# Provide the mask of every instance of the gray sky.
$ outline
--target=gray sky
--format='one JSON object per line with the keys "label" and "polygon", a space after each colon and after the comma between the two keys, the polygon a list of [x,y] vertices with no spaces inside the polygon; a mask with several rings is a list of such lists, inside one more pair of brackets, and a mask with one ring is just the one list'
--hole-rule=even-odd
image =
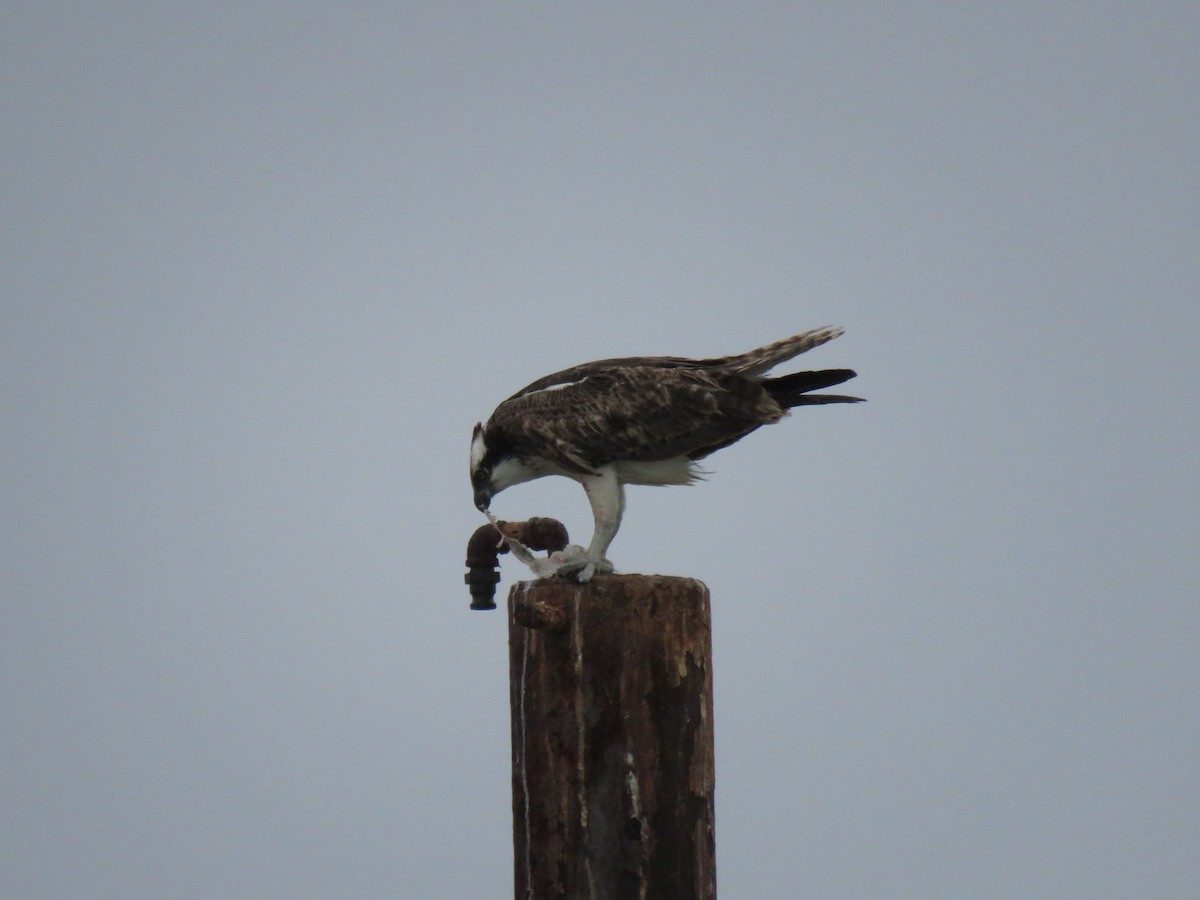
{"label": "gray sky", "polygon": [[[2,252],[0,304],[0,895],[17,898],[503,898],[512,896],[506,638],[503,614],[470,612],[462,577],[465,540],[478,524],[465,473],[470,427],[504,397],[540,375],[590,358],[647,353],[723,355],[828,322],[848,332],[802,362],[857,369],[866,405],[809,409],[710,459],[715,475],[699,488],[635,488],[612,556],[620,569],[700,577],[714,592],[719,887],[726,898],[1126,898],[1190,896],[1199,882],[1200,614],[1200,353],[1200,8],[1193,3],[397,4],[7,4],[0,29]],[[555,515],[586,540],[591,522],[579,487],[549,479],[498,496],[500,516]]]}

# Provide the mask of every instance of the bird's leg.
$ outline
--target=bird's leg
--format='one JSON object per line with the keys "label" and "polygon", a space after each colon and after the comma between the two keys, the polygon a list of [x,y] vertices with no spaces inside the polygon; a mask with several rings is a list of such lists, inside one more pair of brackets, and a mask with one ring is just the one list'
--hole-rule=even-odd
{"label": "bird's leg", "polygon": [[613,567],[606,557],[607,551],[619,528],[624,508],[624,487],[618,479],[614,466],[604,466],[594,475],[581,476],[580,480],[588,497],[593,512],[595,527],[591,542],[583,555],[560,566],[556,574],[566,577],[572,577],[581,582],[589,581],[595,572],[605,574],[613,572]]}

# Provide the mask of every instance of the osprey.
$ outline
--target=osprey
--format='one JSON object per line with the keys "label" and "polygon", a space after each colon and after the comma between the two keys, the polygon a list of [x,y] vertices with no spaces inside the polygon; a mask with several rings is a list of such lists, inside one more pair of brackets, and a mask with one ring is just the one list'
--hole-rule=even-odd
{"label": "osprey", "polygon": [[698,360],[674,357],[629,357],[586,363],[540,378],[500,404],[486,423],[474,427],[470,457],[470,474],[476,507],[487,514],[494,494],[514,485],[548,475],[563,475],[580,483],[588,496],[596,526],[587,552],[563,564],[556,573],[582,581],[614,569],[605,555],[619,528],[625,505],[624,484],[690,484],[704,475],[696,461],[787,415],[790,408],[806,405],[859,402],[859,397],[809,393],[845,382],[857,374],[850,369],[831,369],[765,377],[773,367],[841,335],[841,328],[819,328],[738,355]]}

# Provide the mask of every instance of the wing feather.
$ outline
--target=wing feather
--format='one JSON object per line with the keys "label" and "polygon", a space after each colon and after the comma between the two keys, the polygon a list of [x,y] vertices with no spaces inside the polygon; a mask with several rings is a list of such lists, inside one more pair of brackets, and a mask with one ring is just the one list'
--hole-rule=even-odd
{"label": "wing feather", "polygon": [[663,364],[672,358],[654,358],[647,365],[621,360],[619,365],[588,364],[541,379],[499,406],[487,427],[500,429],[520,456],[545,456],[568,471],[586,473],[615,460],[653,461],[685,456],[696,458],[735,441],[761,425],[778,420],[786,412],[757,381],[725,371],[706,370],[698,366]]}
{"label": "wing feather", "polygon": [[838,337],[844,332],[841,328],[825,326],[778,341],[745,353],[730,356],[698,359],[671,356],[610,358],[582,364],[539,378],[508,399],[513,400],[529,394],[573,384],[597,374],[604,374],[616,369],[679,369],[684,370],[723,371],[749,378],[760,377],[775,366]]}

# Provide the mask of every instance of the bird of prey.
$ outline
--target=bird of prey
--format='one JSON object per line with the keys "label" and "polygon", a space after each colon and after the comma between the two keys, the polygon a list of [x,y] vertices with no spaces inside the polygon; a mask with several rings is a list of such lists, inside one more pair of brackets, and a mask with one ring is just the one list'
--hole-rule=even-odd
{"label": "bird of prey", "polygon": [[790,408],[807,405],[857,402],[862,398],[812,392],[843,383],[857,374],[850,369],[829,369],[766,377],[775,366],[839,336],[843,329],[827,327],[809,331],[742,354],[718,358],[638,357],[607,359],[583,364],[538,379],[501,403],[485,424],[475,424],[470,453],[470,474],[476,507],[488,515],[494,495],[509,487],[543,476],[561,475],[581,483],[591,505],[596,528],[585,552],[559,566],[557,574],[585,582],[595,574],[614,570],[605,555],[620,525],[625,505],[624,484],[689,484],[704,476],[696,461],[787,415]]}

